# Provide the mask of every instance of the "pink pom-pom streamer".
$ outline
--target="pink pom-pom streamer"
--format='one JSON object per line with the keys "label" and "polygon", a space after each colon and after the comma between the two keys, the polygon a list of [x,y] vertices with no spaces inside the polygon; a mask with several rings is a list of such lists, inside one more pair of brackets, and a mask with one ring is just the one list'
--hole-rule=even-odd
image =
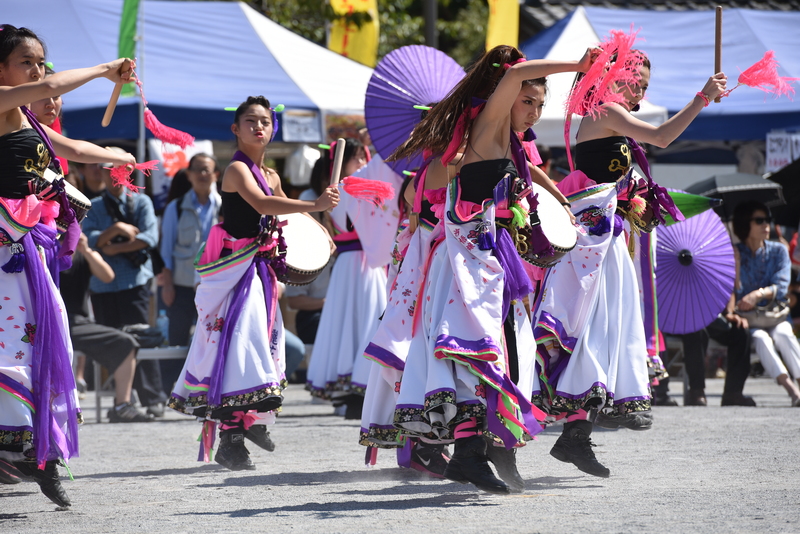
{"label": "pink pom-pom streamer", "polygon": [[378,206],[382,206],[389,200],[393,199],[395,195],[394,187],[390,183],[351,176],[347,176],[341,181],[343,190],[353,197],[360,200],[366,200]]}
{"label": "pink pom-pom streamer", "polygon": [[144,115],[145,125],[153,134],[157,138],[163,142],[180,146],[183,150],[194,143],[194,137],[184,132],[164,125],[157,119],[151,110],[145,108]]}
{"label": "pink pom-pom streamer", "polygon": [[[600,44],[601,52],[590,68],[573,89],[566,103],[567,117],[573,114],[586,115],[596,117],[604,113],[602,105],[610,103],[624,103],[624,97],[619,91],[620,86],[639,83],[640,77],[639,69],[643,63],[643,58],[640,53],[632,52],[638,33],[631,28],[630,34],[617,30],[612,30],[610,36]],[[614,63],[610,62],[615,55]]]}
{"label": "pink pom-pom streamer", "polygon": [[130,164],[113,167],[114,168],[104,167],[111,170],[111,175],[114,185],[127,188],[134,193],[138,193],[145,187],[135,185],[131,179],[132,172],[137,169],[143,172],[146,176],[150,176],[150,171],[157,169],[158,160],[153,160],[134,165]]}
{"label": "pink pom-pom streamer", "polygon": [[[765,53],[764,57],[739,75],[737,87],[741,85],[757,88],[770,94],[774,94],[776,98],[784,94],[791,99],[795,92],[794,88],[789,82],[798,80],[800,78],[782,77],[778,74],[779,63],[774,56],[774,51],[770,50]],[[724,94],[727,96],[734,89],[732,89]]]}

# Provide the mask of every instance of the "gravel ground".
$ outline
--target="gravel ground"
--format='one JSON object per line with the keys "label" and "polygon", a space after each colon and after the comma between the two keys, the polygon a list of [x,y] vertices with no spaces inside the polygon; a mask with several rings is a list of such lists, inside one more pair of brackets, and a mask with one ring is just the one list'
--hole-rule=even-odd
{"label": "gravel ground", "polygon": [[[257,471],[231,472],[216,464],[197,463],[199,424],[174,412],[160,422],[133,424],[85,424],[81,431],[81,457],[70,462],[75,481],[62,480],[74,504],[69,511],[57,511],[32,482],[0,486],[0,527],[4,532],[17,533],[230,532],[408,532],[627,533],[800,533],[800,478],[798,474],[797,445],[800,410],[790,409],[787,395],[769,379],[750,379],[744,391],[757,399],[759,408],[719,407],[722,380],[707,383],[709,407],[656,407],[654,429],[644,432],[598,430],[593,434],[598,459],[612,471],[609,479],[594,478],[548,455],[561,427],[545,431],[517,455],[520,473],[526,481],[526,491],[521,495],[493,496],[459,484],[428,478],[414,471],[397,468],[393,452],[381,451],[375,468],[363,467],[364,448],[357,444],[359,424],[334,416],[330,405],[313,403],[300,385],[287,389],[284,412],[270,432],[278,448],[272,453],[249,446]],[[94,421],[93,401],[85,400],[87,420]],[[680,384],[672,392],[680,397]]]}

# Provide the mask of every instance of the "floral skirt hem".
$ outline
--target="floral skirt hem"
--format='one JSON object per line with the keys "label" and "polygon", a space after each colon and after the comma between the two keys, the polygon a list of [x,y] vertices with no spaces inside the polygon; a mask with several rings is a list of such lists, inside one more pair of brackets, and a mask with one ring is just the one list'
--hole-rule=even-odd
{"label": "floral skirt hem", "polygon": [[269,385],[257,390],[242,394],[223,397],[220,405],[209,406],[206,393],[186,399],[182,399],[172,395],[167,403],[168,407],[179,412],[207,419],[221,419],[235,411],[243,411],[254,410],[260,412],[280,411],[283,399],[282,392],[287,385],[285,380],[278,385]]}

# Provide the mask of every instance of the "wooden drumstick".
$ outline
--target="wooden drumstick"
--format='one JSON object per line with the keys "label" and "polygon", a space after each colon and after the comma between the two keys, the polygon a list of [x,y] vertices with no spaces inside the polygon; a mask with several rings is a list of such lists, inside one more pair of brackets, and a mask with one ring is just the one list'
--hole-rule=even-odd
{"label": "wooden drumstick", "polygon": [[[716,9],[715,42],[715,55],[714,74],[721,72],[722,34],[722,6],[717,6]],[[717,96],[714,100],[715,104],[721,102],[721,97]]]}
{"label": "wooden drumstick", "polygon": [[334,159],[333,170],[331,178],[331,185],[338,185],[342,168],[343,159],[345,146],[346,142],[344,138],[338,138],[336,144]]}
{"label": "wooden drumstick", "polygon": [[[113,91],[101,122],[102,127],[107,127],[111,121],[119,98],[121,94],[122,89],[125,82],[121,81],[117,82]],[[120,73],[124,74],[132,69],[134,65],[130,60],[125,60],[120,68]]]}
{"label": "wooden drumstick", "polygon": [[115,86],[106,109],[101,123],[102,127],[107,127],[111,121],[119,98],[124,84],[122,82],[118,82]]}

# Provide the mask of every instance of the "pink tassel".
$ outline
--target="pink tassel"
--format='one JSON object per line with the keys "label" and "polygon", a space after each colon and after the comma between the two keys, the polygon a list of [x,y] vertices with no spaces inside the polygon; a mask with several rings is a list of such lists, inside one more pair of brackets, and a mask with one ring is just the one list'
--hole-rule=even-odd
{"label": "pink tassel", "polygon": [[[638,83],[640,77],[639,70],[643,62],[641,55],[632,50],[638,34],[632,28],[629,34],[613,29],[610,36],[599,45],[602,51],[585,75],[574,87],[566,103],[567,116],[574,114],[596,117],[604,113],[603,104],[614,103],[622,104],[625,98],[618,91],[618,86]],[[609,62],[616,53],[616,58],[613,64]]]}
{"label": "pink tassel", "polygon": [[130,164],[118,166],[112,168],[104,167],[111,170],[111,175],[114,185],[118,187],[125,187],[134,193],[138,193],[145,187],[135,185],[131,179],[131,175],[135,169],[142,171],[146,176],[150,176],[150,171],[157,169],[158,160],[153,160],[134,165]]}
{"label": "pink tassel", "polygon": [[646,202],[642,197],[638,196],[634,196],[630,201],[630,209],[635,215],[640,216],[645,213],[646,206]]}
{"label": "pink tassel", "polygon": [[183,149],[185,149],[194,143],[194,137],[184,132],[164,125],[157,119],[151,110],[145,109],[144,113],[145,125],[153,134],[158,139],[165,143],[177,145]]}
{"label": "pink tassel", "polygon": [[373,180],[351,176],[347,176],[342,181],[342,186],[345,192],[357,199],[362,200],[366,200],[378,206],[383,206],[385,202],[394,198],[395,194],[394,188],[391,184],[377,180]]}
{"label": "pink tassel", "polygon": [[795,90],[789,82],[798,80],[799,78],[783,77],[779,76],[778,72],[779,64],[774,57],[774,51],[770,50],[765,53],[764,57],[739,75],[737,86],[726,92],[724,96],[727,96],[732,90],[741,85],[757,88],[768,93],[774,94],[776,98],[784,94],[791,99],[795,92]]}

